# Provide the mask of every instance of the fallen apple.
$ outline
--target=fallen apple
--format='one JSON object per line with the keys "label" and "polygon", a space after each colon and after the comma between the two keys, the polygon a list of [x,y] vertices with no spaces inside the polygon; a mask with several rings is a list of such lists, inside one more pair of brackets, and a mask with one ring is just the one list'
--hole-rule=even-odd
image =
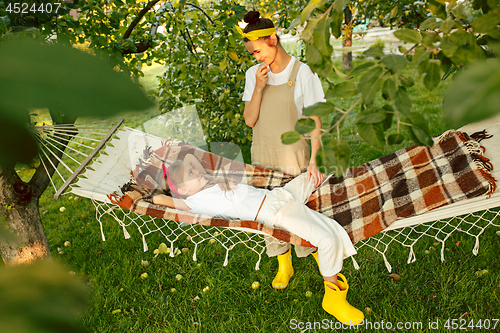
{"label": "fallen apple", "polygon": [[180,274],[177,274],[175,277],[177,281],[178,279],[178,281],[182,279],[184,277]]}
{"label": "fallen apple", "polygon": [[61,212],[63,212],[67,209],[63,206],[59,208],[60,213]]}
{"label": "fallen apple", "polygon": [[71,242],[67,241],[65,241],[64,243],[64,247],[65,246],[67,247],[71,245]]}
{"label": "fallen apple", "polygon": [[252,283],[252,289],[256,289],[260,288],[260,283],[257,281],[256,281]]}
{"label": "fallen apple", "polygon": [[148,278],[148,274],[146,273],[142,273],[144,274],[141,274],[140,278],[141,276],[141,279],[147,279]]}
{"label": "fallen apple", "polygon": [[312,292],[311,291],[307,291],[305,294],[306,297],[311,297],[312,296]]}

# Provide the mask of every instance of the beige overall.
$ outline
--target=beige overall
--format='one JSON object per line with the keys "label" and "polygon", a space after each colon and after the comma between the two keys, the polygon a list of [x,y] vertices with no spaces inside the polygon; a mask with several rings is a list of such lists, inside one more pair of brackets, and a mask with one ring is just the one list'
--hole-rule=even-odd
{"label": "beige overall", "polygon": [[[291,145],[284,145],[281,141],[281,135],[286,132],[293,131],[296,123],[298,119],[294,99],[294,87],[297,74],[301,64],[299,61],[295,61],[288,83],[280,85],[266,85],[263,91],[258,121],[253,128],[253,135],[251,151],[252,164],[266,168],[279,171],[296,176],[307,170],[307,163],[310,156],[310,149],[308,144],[304,138]],[[268,256],[275,256],[285,253],[290,248],[290,244],[279,240],[269,236],[265,237]],[[315,248],[296,246],[295,250],[298,257],[304,257],[316,250]]]}

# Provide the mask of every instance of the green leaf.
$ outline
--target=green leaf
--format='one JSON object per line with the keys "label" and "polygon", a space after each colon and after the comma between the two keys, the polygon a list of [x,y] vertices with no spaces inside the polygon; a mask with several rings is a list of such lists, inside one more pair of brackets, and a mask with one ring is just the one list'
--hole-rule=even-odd
{"label": "green leaf", "polygon": [[441,22],[440,29],[443,33],[447,34],[450,33],[451,30],[457,26],[457,24],[453,19],[449,18],[446,20]]}
{"label": "green leaf", "polygon": [[385,110],[387,115],[384,121],[383,120],[383,125],[384,131],[388,130],[392,125],[392,121],[394,116],[394,110],[391,105],[383,105],[385,106],[381,109]]}
{"label": "green leaf", "polygon": [[395,18],[397,17],[400,10],[398,6],[396,6],[392,8],[390,12],[390,18]]}
{"label": "green leaf", "polygon": [[344,82],[342,82],[336,85],[330,95],[330,98],[334,98],[336,97],[343,98],[347,98],[356,96],[358,93],[355,83],[348,81]]}
{"label": "green leaf", "polygon": [[286,29],[285,29],[284,33],[289,33],[292,29],[301,24],[301,15],[299,14],[291,23],[289,27]]}
{"label": "green leaf", "polygon": [[419,63],[417,67],[420,75],[424,75],[427,71],[427,69],[429,65],[430,59],[428,59],[426,58]]}
{"label": "green leaf", "polygon": [[319,65],[322,63],[322,57],[320,51],[312,44],[307,44],[306,47],[306,57],[307,61],[310,66]]}
{"label": "green leaf", "polygon": [[222,71],[224,71],[227,67],[228,63],[226,58],[225,58],[220,62],[219,66]]}
{"label": "green leaf", "polygon": [[476,17],[472,22],[471,25],[475,31],[476,32],[483,33],[487,33],[494,29],[496,29],[497,26],[500,22],[500,16],[499,14],[494,12],[490,12],[490,13]]}
{"label": "green leaf", "polygon": [[434,30],[438,28],[439,28],[443,21],[436,17],[431,17],[422,22],[419,29],[422,30]]}
{"label": "green leaf", "polygon": [[441,41],[440,46],[443,53],[448,57],[452,57],[457,49],[458,49],[459,45],[458,45],[450,40],[451,39],[444,37],[446,38],[442,38]]}
{"label": "green leaf", "polygon": [[362,92],[363,87],[366,82],[370,81],[374,77],[380,77],[383,72],[384,71],[382,67],[377,66],[372,68],[362,75],[359,81],[358,86],[358,92]]}
{"label": "green leaf", "polygon": [[445,80],[458,69],[458,67],[454,66],[454,65],[450,67],[443,75],[443,76],[441,80],[443,81]]}
{"label": "green leaf", "polygon": [[29,120],[27,119],[22,119],[21,115],[28,116],[28,110],[22,110],[10,109],[9,111],[1,109],[0,118],[0,122],[2,125],[2,131],[0,131],[0,163],[4,162],[14,164],[18,162],[25,163],[30,163],[36,155],[38,150],[37,142],[32,133],[28,128]]}
{"label": "green leaf", "polygon": [[389,145],[393,145],[402,143],[404,141],[405,137],[400,133],[392,133],[387,136],[387,142]]}
{"label": "green leaf", "polygon": [[281,135],[281,139],[282,143],[287,145],[292,144],[300,140],[301,138],[300,133],[299,133],[295,131],[288,131],[290,132],[286,132]]}
{"label": "green leaf", "polygon": [[455,51],[455,52],[451,59],[456,65],[461,66],[465,66],[476,59],[475,54],[469,50],[464,48],[460,48]]}
{"label": "green leaf", "polygon": [[86,331],[82,326],[79,319],[85,311],[88,304],[89,291],[86,285],[77,278],[68,274],[68,268],[59,264],[54,260],[38,260],[31,264],[0,268],[0,309],[0,320],[3,332],[27,333],[60,332],[82,333]]}
{"label": "green leaf", "polygon": [[320,7],[324,5],[325,2],[326,4],[326,0],[311,0],[300,14],[300,20],[302,25],[303,25],[315,9]]}
{"label": "green leaf", "polygon": [[343,12],[342,10],[336,11],[338,10],[334,10],[331,15],[331,28],[332,34],[335,38],[339,38],[341,35],[341,29],[343,21]]}
{"label": "green leaf", "polygon": [[312,105],[303,109],[303,115],[306,116],[317,116],[322,117],[330,114],[335,111],[334,106],[331,102],[319,102]]}
{"label": "green leaf", "polygon": [[383,96],[386,100],[394,100],[396,96],[397,90],[396,84],[393,77],[388,77],[384,82],[382,90]]}
{"label": "green leaf", "polygon": [[381,62],[394,74],[398,74],[403,71],[407,64],[407,61],[405,57],[400,55],[388,54],[390,55],[386,55],[381,58]]}
{"label": "green leaf", "polygon": [[472,65],[466,70],[456,75],[445,96],[443,103],[443,111],[447,124],[452,128],[458,128],[466,124],[478,121],[489,117],[499,112],[500,98],[500,61],[497,59],[490,59],[479,63]]}
{"label": "green leaf", "polygon": [[313,40],[314,45],[316,46],[322,55],[326,57],[330,57],[333,51],[333,49],[330,43],[330,25],[331,19],[324,16],[316,25],[314,29]]}
{"label": "green leaf", "polygon": [[357,117],[356,118],[356,122],[359,123],[368,124],[384,122],[387,116],[387,112],[380,110],[379,111],[371,112],[365,113],[367,112],[358,113]]}
{"label": "green leaf", "polygon": [[417,112],[411,112],[408,116],[410,121],[413,126],[410,127],[410,131],[414,136],[417,141],[417,143],[429,146],[433,146],[433,141],[431,136],[430,136],[427,122],[423,115]]}
{"label": "green leaf", "polygon": [[399,39],[404,42],[415,44],[419,44],[422,40],[420,33],[418,31],[411,29],[403,29],[399,30],[396,30],[394,33],[395,37]]}
{"label": "green leaf", "polygon": [[410,111],[411,113],[412,104],[411,100],[408,95],[407,96],[406,89],[403,87],[399,87],[396,94],[395,103],[396,109],[400,112],[405,115],[409,115]]}
{"label": "green leaf", "polygon": [[440,61],[434,59],[429,61],[429,64],[427,68],[427,72],[423,80],[423,82],[426,88],[430,91],[437,87],[441,80],[441,72]]}
{"label": "green leaf", "polygon": [[333,67],[333,68],[336,74],[342,79],[347,80],[351,78],[352,78],[352,76],[344,74],[344,73],[339,70],[334,66]]}
{"label": "green leaf", "polygon": [[[336,125],[338,121],[342,118],[343,114],[344,113],[338,112],[336,112],[333,117],[331,122],[330,127],[332,127]],[[339,127],[343,127],[342,126],[345,121],[345,117],[339,125]]]}
{"label": "green leaf", "polygon": [[351,150],[348,143],[342,140],[332,139],[327,145],[323,145],[319,150],[316,158],[318,166],[322,171],[325,170],[325,173],[329,174],[331,173],[337,176],[341,176],[346,169],[348,168],[351,154]]}
{"label": "green leaf", "polygon": [[357,123],[357,130],[360,135],[364,140],[368,144],[381,150],[385,144],[384,129],[382,123],[368,124],[361,123]]}
{"label": "green leaf", "polygon": [[402,85],[406,88],[408,88],[412,87],[415,83],[414,78],[410,76],[406,76],[400,75],[400,78],[399,76]]}
{"label": "green leaf", "polygon": [[371,61],[364,63],[356,67],[352,70],[350,74],[351,76],[362,72],[372,67],[375,63]]}
{"label": "green leaf", "polygon": [[367,57],[379,58],[383,56],[384,54],[383,49],[381,46],[376,45],[372,46],[367,50],[362,53]]}
{"label": "green leaf", "polygon": [[383,75],[379,76],[374,76],[371,80],[367,81],[363,86],[362,91],[363,104],[370,104],[375,98],[377,93],[382,89],[383,82]]}
{"label": "green leaf", "polygon": [[10,130],[16,129],[17,136],[6,136],[8,131],[0,131],[0,142],[10,142],[10,149],[18,150],[16,155],[3,151],[14,160],[25,161],[30,158],[37,149],[31,136],[23,129],[29,121],[19,115],[27,115],[28,109],[47,108],[52,111],[57,111],[73,119],[79,116],[111,116],[125,111],[142,110],[153,106],[153,104],[140,87],[122,73],[116,72],[105,60],[68,46],[43,44],[36,40],[10,40],[0,43],[0,107],[3,123]]}
{"label": "green leaf", "polygon": [[333,9],[338,12],[343,12],[345,6],[348,5],[351,0],[335,0],[333,5]]}
{"label": "green leaf", "polygon": [[309,133],[315,129],[316,128],[316,124],[314,120],[310,118],[303,118],[298,120],[295,126],[295,131],[296,131],[300,134],[304,134]]}
{"label": "green leaf", "polygon": [[464,45],[469,41],[470,37],[469,33],[463,29],[459,29],[451,34],[448,38],[450,42],[458,47]]}
{"label": "green leaf", "polygon": [[184,8],[186,3],[186,0],[179,0],[179,9],[181,12]]}
{"label": "green leaf", "polygon": [[311,18],[308,22],[301,35],[302,39],[307,43],[312,44],[314,41],[314,34],[316,25],[319,23],[320,19],[315,18]]}
{"label": "green leaf", "polygon": [[431,53],[429,52],[425,46],[421,45],[415,48],[415,52],[412,58],[412,65],[417,66],[422,61],[424,61],[430,58]]}

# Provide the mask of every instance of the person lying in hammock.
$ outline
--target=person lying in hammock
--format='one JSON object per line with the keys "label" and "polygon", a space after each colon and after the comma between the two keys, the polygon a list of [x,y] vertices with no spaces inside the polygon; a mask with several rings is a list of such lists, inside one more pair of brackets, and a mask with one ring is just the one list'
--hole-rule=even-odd
{"label": "person lying in hammock", "polygon": [[306,173],[301,174],[282,187],[271,190],[262,189],[209,175],[195,155],[187,154],[183,161],[177,161],[168,168],[162,165],[166,186],[172,195],[158,194],[153,197],[153,203],[191,212],[229,219],[254,220],[268,226],[282,228],[308,241],[318,248],[317,255],[318,264],[324,279],[325,294],[322,303],[323,309],[341,322],[348,325],[359,325],[365,317],[362,312],[349,304],[346,299],[348,287],[346,278],[340,273],[344,259],[357,253],[346,231],[335,221],[307,207],[305,203],[315,188],[313,179],[307,182]]}

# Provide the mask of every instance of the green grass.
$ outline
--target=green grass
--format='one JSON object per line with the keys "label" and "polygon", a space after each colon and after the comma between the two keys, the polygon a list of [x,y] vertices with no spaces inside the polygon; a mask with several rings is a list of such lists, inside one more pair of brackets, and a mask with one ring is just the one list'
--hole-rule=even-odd
{"label": "green grass", "polygon": [[[277,267],[277,261],[263,255],[259,271],[253,270],[258,256],[243,246],[236,246],[230,253],[228,266],[224,267],[225,250],[221,245],[204,242],[198,247],[197,262],[192,261],[193,244],[182,238],[174,246],[190,250],[173,258],[166,255],[155,256],[152,251],[165,240],[159,233],[148,236],[149,252],[143,252],[142,241],[139,231],[129,228],[131,239],[124,239],[122,230],[112,218],[104,219],[104,230],[107,240],[103,243],[93,204],[88,200],[65,195],[58,201],[52,200],[53,190],[49,188],[40,200],[40,210],[53,257],[86,281],[91,291],[90,306],[81,319],[82,325],[92,332],[303,332],[305,328],[291,327],[291,320],[310,323],[336,320],[321,309],[323,290],[322,280],[313,257],[294,259],[295,274],[286,290],[275,290],[270,286]],[[500,251],[500,237],[495,234],[498,228],[489,227],[481,237],[480,249],[478,257],[472,255],[475,239],[461,233],[455,233],[447,240],[446,261],[441,263],[438,250],[423,254],[435,241],[426,237],[415,246],[417,262],[407,265],[408,249],[394,244],[387,253],[394,272],[401,276],[400,281],[389,277],[381,256],[372,249],[362,248],[356,257],[361,269],[355,270],[349,258],[344,263],[343,274],[348,278],[350,286],[348,300],[360,309],[371,308],[365,319],[373,324],[391,322],[395,332],[397,322],[422,322],[423,332],[429,332],[429,322],[439,320],[440,329],[431,332],[449,332],[443,326],[446,319],[482,320],[500,318],[500,263],[497,256]],[[440,113],[440,102],[444,87],[429,93],[418,82],[410,91],[416,110],[423,112],[431,127],[431,134],[436,135],[444,130]],[[378,150],[364,143],[357,135],[352,119],[347,119],[341,134],[352,146],[354,164],[360,164],[410,144],[409,140],[399,146]],[[130,126],[156,114],[155,109],[127,120]],[[338,101],[338,107],[346,108],[352,103],[350,99]],[[262,286],[255,291],[251,288],[252,281],[259,281]],[[476,271],[487,268],[488,274],[478,277]],[[331,330],[315,328],[305,332],[325,332]],[[149,261],[149,266],[141,266],[141,260]],[[148,279],[140,279],[142,273],[148,273]],[[175,277],[178,273],[184,276],[179,282]],[[358,329],[363,332],[372,332],[376,329]],[[312,291],[312,297],[306,297],[306,291]],[[64,246],[64,241],[71,241],[71,246]],[[58,210],[61,206],[67,207],[63,213]]]}

